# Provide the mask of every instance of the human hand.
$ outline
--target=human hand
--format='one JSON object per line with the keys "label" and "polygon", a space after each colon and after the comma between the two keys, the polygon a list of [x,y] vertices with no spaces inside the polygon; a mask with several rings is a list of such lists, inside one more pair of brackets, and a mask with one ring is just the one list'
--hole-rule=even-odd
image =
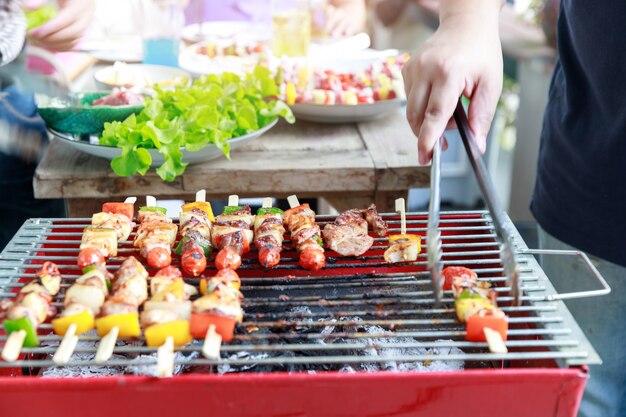
{"label": "human hand", "polygon": [[39,46],[55,51],[67,51],[73,49],[78,43],[91,23],[92,17],[95,10],[95,0],[58,0],[59,11],[57,15],[44,24],[28,32],[27,36],[30,41]]}
{"label": "human hand", "polygon": [[469,111],[469,122],[480,150],[484,153],[486,146],[486,139],[502,88],[503,66],[501,47],[499,38],[497,14],[494,18],[490,13],[470,12],[442,17],[440,26],[404,66],[402,71],[407,95],[407,118],[412,129],[418,140],[419,163],[424,165],[430,161],[434,144],[443,134],[445,129],[454,125],[452,117],[459,98],[462,94],[471,100]]}
{"label": "human hand", "polygon": [[366,17],[366,8],[364,0],[345,0],[341,1],[335,1],[327,6],[326,32],[333,38],[345,36],[350,36],[362,31],[365,25]]}

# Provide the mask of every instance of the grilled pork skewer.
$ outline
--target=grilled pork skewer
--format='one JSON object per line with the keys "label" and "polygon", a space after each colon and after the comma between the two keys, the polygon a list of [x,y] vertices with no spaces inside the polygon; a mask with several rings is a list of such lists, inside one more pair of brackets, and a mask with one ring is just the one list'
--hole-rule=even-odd
{"label": "grilled pork skewer", "polygon": [[385,261],[389,263],[395,263],[415,261],[421,249],[421,239],[419,235],[407,234],[406,229],[406,219],[404,198],[396,199],[396,211],[400,213],[401,221],[401,234],[397,235],[392,235],[388,237],[390,245],[389,248],[385,251],[384,256]]}
{"label": "grilled pork skewer", "polygon": [[132,256],[124,261],[116,272],[112,284],[111,293],[103,304],[100,310],[100,317],[94,322],[99,334],[102,338],[96,354],[96,362],[104,362],[110,358],[118,336],[129,338],[141,336],[138,310],[140,305],[148,298],[147,281],[148,273],[141,263]]}
{"label": "grilled pork skewer", "polygon": [[175,253],[181,256],[181,265],[184,271],[193,276],[197,276],[205,270],[206,266],[206,260],[211,252],[211,237],[212,221],[215,221],[210,203],[205,201],[206,191],[201,189],[197,194],[195,202],[184,204],[179,217],[180,231],[181,239]]}
{"label": "grilled pork skewer", "polygon": [[444,278],[443,290],[452,290],[455,301],[455,309],[458,319],[466,324],[466,341],[488,342],[490,350],[494,353],[507,353],[503,340],[507,340],[508,324],[508,319],[504,312],[497,307],[496,294],[488,282],[478,281],[476,273],[470,269],[462,267],[446,267],[441,271]]}
{"label": "grilled pork skewer", "polygon": [[258,210],[254,224],[254,243],[258,250],[258,258],[261,265],[266,268],[271,268],[277,265],[280,261],[280,253],[282,250],[282,244],[285,231],[283,224],[283,210],[271,207],[271,199],[267,198],[263,200],[263,207]]}
{"label": "grilled pork skewer", "polygon": [[254,223],[254,219],[249,206],[238,206],[238,198],[235,194],[229,197],[229,204],[224,210],[222,214],[216,217],[212,232],[212,243],[214,248],[219,249],[215,262],[217,269],[237,269],[241,264],[241,256],[249,251],[253,238],[253,234],[252,227]]}
{"label": "grilled pork skewer", "polygon": [[334,222],[330,223],[325,226],[322,234],[325,242],[328,248],[344,256],[359,256],[366,252],[373,244],[374,239],[368,235],[368,222],[363,218],[362,211],[357,209],[351,209],[346,211],[336,218]]}
{"label": "grilled pork skewer", "polygon": [[203,287],[204,295],[197,299],[192,304],[192,310],[190,328],[192,337],[199,339],[206,339],[207,333],[213,325],[216,333],[219,334],[224,341],[231,341],[233,337],[235,325],[243,320],[243,311],[241,307],[242,295],[239,291],[240,285],[240,280],[236,272],[231,269],[223,269],[217,272],[215,277],[209,279]]}
{"label": "grilled pork skewer", "polygon": [[380,237],[386,236],[388,232],[388,226],[386,222],[382,218],[379,214],[375,205],[372,203],[368,208],[361,211],[371,229],[373,233]]}
{"label": "grilled pork skewer", "polygon": [[299,265],[305,269],[318,270],[324,267],[326,262],[320,230],[319,226],[315,222],[315,212],[311,210],[308,204],[300,204],[296,196],[292,195],[287,198],[291,208],[284,213],[284,222],[291,235],[292,244],[299,253]]}
{"label": "grilled pork skewer", "polygon": [[117,255],[117,242],[126,240],[132,230],[133,224],[133,217],[135,197],[128,197],[124,203],[116,203],[110,202],[103,204],[102,211],[92,216],[92,225],[84,229],[79,252],[77,263],[81,270],[91,265],[104,265],[105,261],[108,257]]}
{"label": "grilled pork skewer", "polygon": [[141,256],[145,258],[149,266],[159,269],[171,264],[171,249],[176,239],[178,228],[166,214],[166,208],[156,207],[156,200],[151,196],[147,196],[147,206],[140,208],[138,215],[138,220],[140,224],[134,241],[132,246],[139,248]]}
{"label": "grilled pork skewer", "polygon": [[189,330],[189,321],[191,313],[191,303],[189,299],[190,295],[185,289],[185,285],[180,270],[172,266],[168,266],[158,271],[150,280],[151,299],[145,302],[140,318],[147,345],[151,347],[162,346],[166,341],[168,337],[172,337],[174,346],[181,346],[191,342],[191,337]]}
{"label": "grilled pork skewer", "polygon": [[51,262],[45,262],[37,273],[37,279],[29,282],[21,288],[15,299],[2,301],[0,308],[4,314],[3,326],[8,337],[1,354],[2,358],[6,361],[16,361],[23,346],[30,347],[38,347],[37,329],[47,318],[55,314],[55,309],[51,305],[53,297],[59,292],[61,279],[57,265]]}

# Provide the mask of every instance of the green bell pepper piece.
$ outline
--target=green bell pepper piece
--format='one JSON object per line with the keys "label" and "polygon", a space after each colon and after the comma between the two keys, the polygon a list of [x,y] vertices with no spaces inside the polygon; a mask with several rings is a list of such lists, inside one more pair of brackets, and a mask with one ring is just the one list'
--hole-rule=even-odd
{"label": "green bell pepper piece", "polygon": [[282,214],[285,212],[284,211],[278,208],[272,208],[274,207],[270,208],[262,208],[258,209],[257,214],[258,215],[262,215],[270,213],[271,214]]}
{"label": "green bell pepper piece", "polygon": [[244,207],[240,206],[226,206],[223,211],[223,214],[230,214],[237,211],[241,210]]}
{"label": "green bell pepper piece", "polygon": [[143,206],[145,207],[141,207],[139,211],[158,212],[159,212],[165,215],[167,214],[167,209],[165,208],[153,206]]}
{"label": "green bell pepper piece", "polygon": [[7,334],[17,331],[22,330],[26,330],[26,335],[23,346],[26,347],[36,347],[40,345],[38,340],[37,333],[30,320],[26,316],[18,319],[8,319],[3,321],[3,326]]}

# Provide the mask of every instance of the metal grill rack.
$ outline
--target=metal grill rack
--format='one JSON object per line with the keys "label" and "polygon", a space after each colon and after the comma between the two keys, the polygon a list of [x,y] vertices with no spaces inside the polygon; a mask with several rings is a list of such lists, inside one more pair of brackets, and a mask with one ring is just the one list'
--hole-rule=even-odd
{"label": "metal grill rack", "polygon": [[[559,367],[600,363],[599,358],[562,302],[549,299],[556,292],[533,256],[523,252],[528,249],[508,218],[508,227],[512,230],[520,273],[523,305],[517,307],[510,305],[512,298],[503,273],[500,252],[490,217],[486,211],[442,212],[439,226],[443,243],[443,265],[463,265],[474,269],[481,280],[489,281],[497,288],[499,305],[510,317],[509,339],[506,343],[510,353],[490,354],[485,343],[465,342],[464,325],[456,321],[451,293],[446,291],[440,304],[435,303],[427,270],[426,254],[422,252],[416,262],[393,267],[385,263],[382,256],[387,246],[386,238],[376,238],[374,245],[366,254],[357,258],[333,257],[333,253],[327,251],[328,265],[322,271],[312,272],[301,269],[287,235],[281,262],[275,269],[267,271],[258,266],[255,249],[246,255],[239,271],[242,281],[244,321],[238,328],[233,342],[223,345],[221,360],[208,360],[198,356],[184,363],[207,371],[209,365],[226,365],[254,370],[281,370],[338,369],[347,364],[385,364],[391,362],[463,361],[466,367],[538,366]],[[76,260],[82,230],[91,219],[31,219],[25,223],[0,256],[0,299],[14,297],[19,288],[34,277],[39,265],[48,260],[58,264],[63,277],[62,289],[53,304],[59,308],[66,288],[79,276]],[[42,368],[56,366],[51,359],[61,339],[52,333],[49,322],[40,326],[42,347],[23,349],[24,359],[10,363],[0,361],[0,367]],[[126,357],[106,362],[110,366],[138,365],[131,359],[139,354],[155,353],[155,349],[145,347],[140,340],[117,346],[114,353]],[[407,231],[426,237],[427,213],[407,213]],[[128,240],[120,244],[117,258],[110,259],[106,267],[113,272],[127,255],[139,256]],[[391,233],[399,233],[399,218],[393,214],[383,214]],[[96,366],[95,360],[73,360],[65,366]],[[200,352],[201,344],[192,344],[178,350],[184,353]],[[95,354],[96,344],[92,347],[79,347],[76,352]],[[334,220],[334,216],[318,216],[319,226]],[[206,275],[214,275],[215,269],[210,261]],[[98,341],[96,336],[82,335],[79,339]],[[198,285],[198,278],[185,278],[189,284]],[[157,361],[149,357],[140,363],[150,365]],[[0,345],[7,339],[1,334]]]}

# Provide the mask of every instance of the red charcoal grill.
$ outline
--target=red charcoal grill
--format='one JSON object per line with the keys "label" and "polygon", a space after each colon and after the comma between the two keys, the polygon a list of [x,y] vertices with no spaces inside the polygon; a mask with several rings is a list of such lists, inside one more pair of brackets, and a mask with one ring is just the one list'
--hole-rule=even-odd
{"label": "red charcoal grill", "polygon": [[[254,248],[245,258],[239,271],[243,284],[245,318],[232,343],[224,344],[218,362],[198,356],[186,362],[185,373],[166,379],[132,375],[120,375],[89,378],[41,378],[43,371],[56,365],[50,360],[60,341],[47,323],[40,327],[42,347],[24,349],[20,361],[0,364],[0,416],[67,416],[68,407],[89,416],[138,415],[198,412],[214,416],[450,416],[457,412],[465,416],[576,416],[588,374],[585,365],[601,361],[562,302],[550,299],[556,292],[507,217],[514,236],[522,288],[521,306],[514,306],[503,272],[499,248],[488,212],[442,212],[440,227],[443,239],[444,265],[461,265],[475,269],[480,279],[496,285],[500,307],[511,317],[507,354],[490,354],[486,344],[464,341],[464,326],[456,321],[450,292],[445,293],[441,304],[435,305],[424,253],[414,262],[403,266],[388,266],[381,257],[387,245],[386,238],[377,238],[369,251],[359,258],[344,258],[327,251],[328,266],[317,273],[300,269],[287,236],[281,264],[267,272],[258,265]],[[64,279],[58,301],[70,283],[79,276],[76,260],[82,230],[91,219],[32,219],[26,222],[0,256],[0,299],[13,297],[22,285],[34,277],[39,265],[48,259],[58,264]],[[122,358],[108,361],[107,365],[119,369],[132,363],[136,355],[156,352],[142,344],[130,342],[114,349]],[[434,361],[464,363],[463,371],[389,371],[401,364],[420,364],[427,366]],[[72,360],[65,366],[75,369],[98,366],[93,359],[97,337],[81,335],[81,341],[94,340],[94,346],[77,348],[75,353],[92,358]],[[407,213],[407,231],[425,236],[427,219],[426,213]],[[137,253],[130,242],[121,243],[118,258],[112,258],[106,267],[115,271],[125,256]],[[386,213],[391,233],[399,232],[399,217]],[[198,343],[179,349],[186,354],[201,351]],[[143,365],[155,364],[154,356],[139,360]],[[318,216],[320,226],[334,217]],[[197,286],[198,278],[187,278],[187,282]],[[234,373],[219,374],[226,367]],[[206,274],[214,274],[212,262]],[[7,335],[0,335],[2,345]]]}

